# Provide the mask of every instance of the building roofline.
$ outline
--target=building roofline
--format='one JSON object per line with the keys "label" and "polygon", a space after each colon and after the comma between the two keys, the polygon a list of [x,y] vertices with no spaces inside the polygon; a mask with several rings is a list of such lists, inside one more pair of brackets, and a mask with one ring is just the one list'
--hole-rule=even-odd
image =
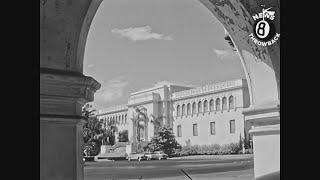
{"label": "building roofline", "polygon": [[[159,82],[153,87],[137,91],[130,94],[130,96],[132,96],[147,92],[154,90],[160,89],[166,86],[168,87],[173,86],[182,87],[193,88],[195,88],[189,85],[182,85],[174,83],[163,81],[165,82]],[[159,83],[164,83],[162,84],[156,85]]]}
{"label": "building roofline", "polygon": [[189,98],[191,97],[204,95],[206,94],[217,93],[229,90],[243,87],[247,87],[247,84],[245,79],[236,79],[232,80],[226,81],[210,84],[204,86],[200,86],[192,89],[180,91],[178,92],[172,93],[172,99],[173,101],[183,99]]}
{"label": "building roofline", "polygon": [[112,106],[105,109],[101,110],[98,111],[97,116],[99,116],[112,113],[127,111],[128,109],[128,108],[127,104],[124,105]]}

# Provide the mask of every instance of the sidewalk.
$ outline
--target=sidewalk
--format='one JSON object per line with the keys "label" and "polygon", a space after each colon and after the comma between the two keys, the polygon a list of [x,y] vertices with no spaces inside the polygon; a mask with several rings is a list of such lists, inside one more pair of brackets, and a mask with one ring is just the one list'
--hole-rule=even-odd
{"label": "sidewalk", "polygon": [[253,154],[238,154],[234,155],[201,155],[185,156],[169,158],[170,159],[178,159],[189,160],[187,159],[194,160],[194,159],[201,160],[227,160],[231,159],[235,160],[244,159],[249,159],[253,158]]}
{"label": "sidewalk", "polygon": [[[254,178],[254,173],[253,169],[249,169],[251,170],[237,171],[232,171],[220,173],[199,174],[189,174],[189,175],[192,179],[193,180],[253,180]],[[178,177],[174,177],[156,178],[151,178],[147,180],[188,180],[190,179],[186,176],[176,176]]]}

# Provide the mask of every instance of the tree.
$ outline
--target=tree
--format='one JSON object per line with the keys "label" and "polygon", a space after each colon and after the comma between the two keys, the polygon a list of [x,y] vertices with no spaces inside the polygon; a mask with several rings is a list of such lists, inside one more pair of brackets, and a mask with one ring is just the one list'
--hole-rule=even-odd
{"label": "tree", "polygon": [[88,104],[87,104],[83,107],[82,112],[83,116],[85,121],[86,121],[83,127],[83,139],[84,143],[83,148],[84,153],[89,156],[94,156],[98,154],[100,150],[100,146],[107,136],[107,132],[103,127],[102,129],[103,122],[100,122],[95,114],[96,110],[92,109],[92,105]]}
{"label": "tree", "polygon": [[151,114],[151,123],[155,124],[154,125],[154,129],[155,129],[154,133],[157,134],[157,130],[161,127],[163,123],[163,118],[164,120],[165,116],[161,116],[157,117]]}
{"label": "tree", "polygon": [[150,143],[148,146],[148,148],[152,151],[162,151],[168,155],[170,157],[172,156],[174,152],[178,149],[181,149],[181,145],[177,142],[171,128],[165,127],[159,127],[157,134],[152,138]]}

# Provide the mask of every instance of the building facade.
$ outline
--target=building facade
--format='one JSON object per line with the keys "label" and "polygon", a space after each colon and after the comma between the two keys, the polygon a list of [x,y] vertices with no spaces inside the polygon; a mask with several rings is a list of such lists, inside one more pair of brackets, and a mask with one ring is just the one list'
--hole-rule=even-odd
{"label": "building facade", "polygon": [[158,83],[155,87],[132,93],[130,95],[127,105],[112,107],[98,112],[98,119],[106,123],[110,123],[117,127],[116,134],[123,131],[127,131],[129,143],[134,151],[144,142],[149,142],[156,133],[157,126],[167,126],[172,128],[178,142],[182,145],[189,143],[193,145],[226,144],[234,142],[239,142],[240,138],[248,137],[248,132],[250,125],[245,123],[244,115],[242,113],[243,108],[249,107],[249,93],[246,80],[242,79],[237,79],[229,81],[217,83],[199,87],[193,87],[178,85],[167,82]]}

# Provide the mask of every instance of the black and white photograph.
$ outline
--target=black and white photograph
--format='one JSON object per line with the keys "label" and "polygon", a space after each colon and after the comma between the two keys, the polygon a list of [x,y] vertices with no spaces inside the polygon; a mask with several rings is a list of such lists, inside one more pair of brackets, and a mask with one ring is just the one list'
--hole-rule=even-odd
{"label": "black and white photograph", "polygon": [[40,0],[40,180],[245,180],[280,180],[280,0]]}

